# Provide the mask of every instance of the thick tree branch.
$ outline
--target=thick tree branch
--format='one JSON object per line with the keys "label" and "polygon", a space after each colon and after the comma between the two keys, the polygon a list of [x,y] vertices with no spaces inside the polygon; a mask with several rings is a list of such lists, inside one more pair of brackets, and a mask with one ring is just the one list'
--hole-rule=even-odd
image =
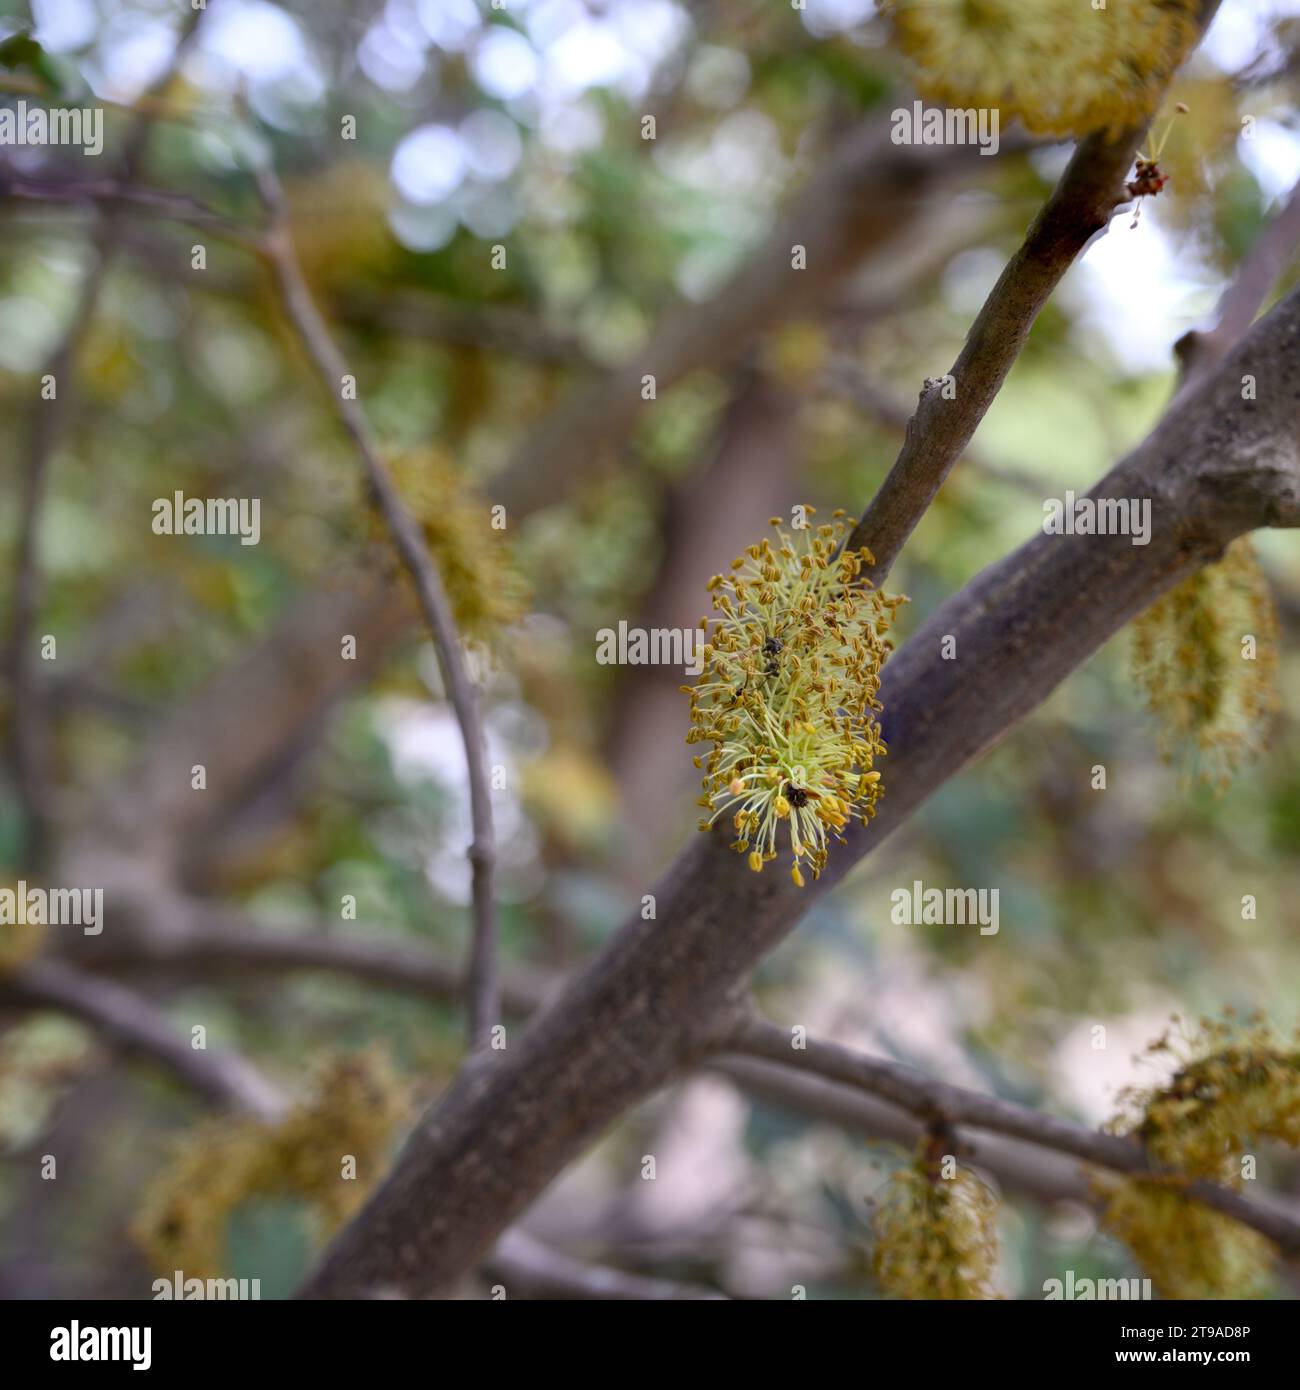
{"label": "thick tree branch", "polygon": [[269,166],[259,172],[259,189],[273,219],[264,244],[286,317],[295,330],[363,464],[366,480],[414,586],[419,607],[432,637],[446,691],[460,729],[465,750],[471,804],[472,842],[468,851],[472,867],[473,926],[468,977],[470,1041],[482,1045],[492,1027],[501,1020],[496,955],[496,920],[492,886],[495,851],[485,740],[477,692],[466,667],[449,600],[421,530],[406,508],[385,466],[367,420],[357,400],[343,390],[346,365],[312,299],[290,239],[283,193]]}
{"label": "thick tree branch", "polygon": [[[1133,546],[1128,535],[1038,535],[947,602],[885,668],[882,690],[886,793],[878,818],[835,850],[821,879],[801,893],[784,874],[752,874],[719,834],[695,837],[655,886],[656,921],[636,914],[492,1068],[468,1068],[413,1133],[393,1170],[303,1287],[305,1296],[348,1296],[382,1281],[425,1293],[445,1287],[484,1253],[493,1239],[559,1171],[629,1106],[699,1060],[735,1015],[746,976],[810,906],[935,790],[1005,734],[1133,615],[1247,529],[1300,522],[1300,295],[1293,295],[1264,319],[1207,383],[1092,491],[1090,498],[1149,498],[1153,505],[1150,544]],[[1256,378],[1257,399],[1243,401],[1240,383],[1246,373]],[[944,659],[945,635],[955,639],[956,659]]]}

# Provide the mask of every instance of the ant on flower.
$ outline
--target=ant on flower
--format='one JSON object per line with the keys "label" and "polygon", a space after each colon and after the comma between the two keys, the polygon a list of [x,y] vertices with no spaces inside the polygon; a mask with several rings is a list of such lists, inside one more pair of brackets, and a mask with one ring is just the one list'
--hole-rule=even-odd
{"label": "ant on flower", "polygon": [[1137,153],[1134,178],[1126,184],[1127,193],[1137,201],[1130,229],[1138,227],[1142,199],[1149,196],[1157,196],[1167,184],[1170,177],[1159,170],[1158,162],[1178,115],[1187,113],[1189,109],[1186,104],[1178,102],[1175,111],[1158,142],[1152,155],[1148,156],[1139,149]]}

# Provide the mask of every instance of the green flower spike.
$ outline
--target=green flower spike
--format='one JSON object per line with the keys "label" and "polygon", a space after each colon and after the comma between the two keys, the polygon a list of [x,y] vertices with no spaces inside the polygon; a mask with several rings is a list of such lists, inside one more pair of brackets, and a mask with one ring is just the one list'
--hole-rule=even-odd
{"label": "green flower spike", "polygon": [[698,684],[682,689],[690,695],[692,727],[686,742],[712,742],[714,751],[694,761],[706,772],[700,804],[711,813],[699,826],[707,832],[722,815],[731,814],[737,836],[732,848],[746,854],[755,872],[778,855],[778,841],[788,841],[793,882],[802,888],[805,862],[818,877],[827,860],[829,837],[839,835],[851,819],[870,820],[884,787],[873,763],[886,752],[876,717],[881,666],[893,647],[887,636],[902,597],[882,594],[861,577],[862,565],[874,563],[868,550],[842,551],[847,514],[837,510],[833,524],[788,531],[775,519],[776,540],[755,544],[733,562],[730,576],[714,576],[709,585],[718,617],[700,620],[706,630],[713,623]]}

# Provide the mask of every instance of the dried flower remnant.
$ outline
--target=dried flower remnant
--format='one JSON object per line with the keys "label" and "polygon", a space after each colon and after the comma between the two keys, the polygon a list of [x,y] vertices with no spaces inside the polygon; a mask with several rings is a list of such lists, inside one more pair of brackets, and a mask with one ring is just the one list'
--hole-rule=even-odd
{"label": "dried flower remnant", "polygon": [[1180,761],[1209,785],[1223,791],[1239,766],[1260,754],[1279,706],[1277,620],[1269,586],[1247,537],[1231,544],[1220,561],[1197,571],[1140,615],[1134,624],[1133,671],[1151,712],[1162,725],[1161,752],[1167,761]]}
{"label": "dried flower remnant", "polygon": [[887,635],[902,597],[886,596],[861,578],[863,563],[872,563],[869,551],[839,551],[847,530],[844,513],[837,510],[833,524],[788,531],[775,518],[776,542],[765,539],[732,562],[732,573],[709,581],[718,618],[704,649],[704,667],[696,686],[682,688],[692,698],[689,743],[713,742],[713,752],[694,760],[706,772],[700,804],[712,813],[699,826],[708,831],[721,816],[730,815],[738,837],[732,845],[758,871],[788,843],[794,884],[803,887],[805,864],[816,878],[826,863],[830,838],[839,837],[851,819],[870,820],[884,788],[874,762],[886,752],[876,717],[881,666],[893,647]]}
{"label": "dried flower remnant", "polygon": [[963,1167],[945,1180],[924,1156],[894,1174],[874,1217],[875,1246],[872,1269],[884,1293],[904,1299],[985,1300],[998,1297],[992,1282],[997,1258],[997,1198],[984,1182]]}
{"label": "dried flower remnant", "polygon": [[1198,39],[1197,0],[1110,0],[1104,9],[1074,0],[888,0],[882,7],[890,18],[897,43],[909,61],[914,81],[922,96],[952,107],[998,109],[1005,120],[1017,116],[1032,133],[1081,136],[1096,130],[1112,132],[1148,119],[1158,106],[1168,80]]}
{"label": "dried flower remnant", "polygon": [[1126,183],[1126,190],[1136,201],[1131,229],[1136,229],[1139,223],[1143,199],[1158,196],[1169,182],[1169,176],[1162,171],[1159,164],[1163,151],[1178,115],[1187,114],[1189,109],[1184,103],[1179,102],[1164,132],[1149,155],[1140,149],[1137,153],[1134,178]]}

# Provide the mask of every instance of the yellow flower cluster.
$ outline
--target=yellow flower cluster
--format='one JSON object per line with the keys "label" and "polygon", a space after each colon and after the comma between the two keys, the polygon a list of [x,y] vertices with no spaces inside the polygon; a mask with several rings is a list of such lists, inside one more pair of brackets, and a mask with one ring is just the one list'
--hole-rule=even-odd
{"label": "yellow flower cluster", "polygon": [[802,888],[805,863],[817,877],[826,863],[830,837],[839,837],[851,819],[869,820],[884,789],[873,762],[886,752],[876,717],[881,665],[893,647],[887,636],[902,598],[885,596],[860,577],[870,552],[841,550],[847,527],[844,513],[837,510],[833,524],[788,530],[775,518],[776,542],[765,539],[732,562],[732,574],[711,579],[715,627],[704,647],[704,667],[696,686],[682,688],[692,698],[689,743],[712,742],[714,751],[694,762],[706,772],[700,804],[712,813],[699,824],[706,832],[722,815],[730,815],[738,837],[731,847],[746,854],[755,872],[778,855],[778,837],[786,839],[793,858],[792,878]]}
{"label": "yellow flower cluster", "polygon": [[1084,0],[885,0],[897,44],[908,59],[920,95],[952,107],[998,109],[1004,121],[1017,116],[1032,133],[1080,136],[1098,130],[1115,131],[1150,118],[1160,103],[1166,84],[1198,38],[1197,0],[1109,0],[1104,8],[1095,8]]}
{"label": "yellow flower cluster", "polygon": [[[527,586],[513,566],[508,545],[501,532],[492,530],[489,508],[470,494],[457,470],[437,451],[415,451],[396,454],[389,462],[389,471],[408,510],[421,526],[448,595],[459,630],[464,637],[486,642],[501,630],[522,617],[527,609]],[[386,533],[376,519],[376,534]]]}
{"label": "yellow flower cluster", "polygon": [[874,1217],[875,1247],[872,1266],[883,1293],[904,1299],[985,1300],[997,1297],[993,1282],[997,1256],[997,1199],[984,1182],[962,1167],[948,1180],[931,1172],[932,1165],[923,1158],[894,1174]]}
{"label": "yellow flower cluster", "polygon": [[1264,1297],[1269,1287],[1268,1273],[1276,1253],[1270,1243],[1255,1231],[1185,1196],[1176,1186],[1155,1180],[1129,1179],[1104,1182],[1098,1185],[1106,1198],[1102,1224],[1129,1248],[1141,1269],[1151,1280],[1154,1292],[1167,1299],[1246,1298]]}
{"label": "yellow flower cluster", "polygon": [[1101,1182],[1107,1201],[1104,1224],[1128,1245],[1163,1297],[1256,1297],[1267,1284],[1275,1252],[1269,1241],[1250,1229],[1185,1197],[1179,1187],[1183,1177],[1206,1179],[1235,1190],[1243,1183],[1241,1159],[1265,1139],[1300,1148],[1300,1043],[1284,1043],[1261,1017],[1241,1024],[1229,1016],[1221,1020],[1203,1020],[1192,1037],[1163,1035],[1148,1050],[1175,1056],[1179,1066],[1166,1085],[1124,1094],[1125,1112],[1111,1128],[1141,1139],[1154,1163],[1178,1176]]}
{"label": "yellow flower cluster", "polygon": [[[407,1110],[405,1090],[384,1052],[373,1049],[350,1056],[332,1059],[319,1066],[309,1094],[278,1126],[240,1117],[211,1119],[200,1124],[176,1145],[172,1160],[148,1189],[131,1231],[151,1263],[161,1272],[183,1271],[187,1277],[212,1278],[223,1272],[226,1224],[232,1212],[251,1197],[296,1197],[312,1206],[323,1234],[333,1230],[357,1209],[378,1175],[392,1136]],[[343,1164],[349,1156],[355,1161],[355,1178],[345,1177]]]}
{"label": "yellow flower cluster", "polygon": [[1241,538],[1229,547],[1220,561],[1197,571],[1145,611],[1134,623],[1133,674],[1162,730],[1161,751],[1168,761],[1182,754],[1191,770],[1221,791],[1239,766],[1261,753],[1279,704],[1277,619],[1269,587],[1248,538]]}
{"label": "yellow flower cluster", "polygon": [[1196,1034],[1189,1038],[1163,1035],[1149,1051],[1173,1055],[1181,1064],[1169,1082],[1159,1089],[1126,1093],[1124,1101],[1135,1121],[1128,1130],[1138,1136],[1156,1162],[1194,1176],[1235,1184],[1233,1169],[1239,1157],[1261,1138],[1300,1148],[1300,1042],[1284,1043],[1262,1017],[1240,1024],[1228,1015],[1220,1020],[1202,1020]]}

